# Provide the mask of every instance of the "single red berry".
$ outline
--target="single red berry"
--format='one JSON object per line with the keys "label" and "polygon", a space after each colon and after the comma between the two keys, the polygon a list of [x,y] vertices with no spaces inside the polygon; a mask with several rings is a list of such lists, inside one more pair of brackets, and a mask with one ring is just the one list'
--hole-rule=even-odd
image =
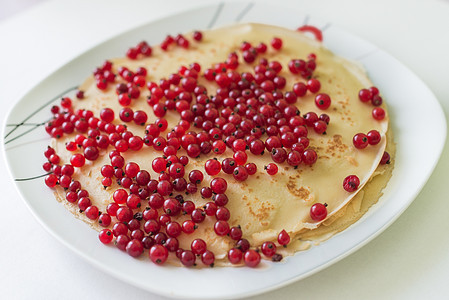
{"label": "single red berry", "polygon": [[230,212],[227,208],[223,207],[219,207],[217,210],[215,215],[217,220],[219,220],[228,221],[230,218]]}
{"label": "single red berry", "polygon": [[331,97],[330,99],[329,95],[323,93],[319,93],[321,94],[316,95],[315,99],[315,103],[318,108],[322,110],[326,110],[330,106],[331,102]]}
{"label": "single red berry", "polygon": [[232,264],[236,264],[240,263],[243,257],[243,255],[242,251],[236,248],[233,248],[228,251],[228,259]]}
{"label": "single red berry", "polygon": [[277,247],[276,246],[273,242],[267,241],[268,242],[264,242],[261,246],[261,250],[264,255],[268,257],[272,257],[276,252]]}
{"label": "single red berry", "polygon": [[271,41],[270,43],[273,48],[277,50],[280,50],[282,47],[283,43],[282,39],[278,38],[279,37],[274,37]]}
{"label": "single red berry", "polygon": [[121,222],[130,222],[133,217],[133,213],[131,209],[127,207],[123,206],[117,210],[116,215],[117,220]]}
{"label": "single red berry", "polygon": [[378,95],[374,95],[371,100],[372,105],[375,106],[380,106],[383,102],[383,101],[382,97]]}
{"label": "single red berry", "polygon": [[327,214],[327,205],[325,204],[320,203],[316,203],[312,205],[310,211],[310,215],[312,219],[313,220],[318,222],[323,220],[326,218]]}
{"label": "single red berry", "polygon": [[284,246],[287,245],[290,241],[290,235],[284,230],[283,230],[279,233],[278,238],[278,242],[279,244]]}
{"label": "single red berry", "polygon": [[199,31],[194,31],[193,35],[193,39],[197,41],[201,41],[203,37],[203,34]]}
{"label": "single red berry", "polygon": [[320,90],[321,86],[320,81],[312,78],[313,79],[308,80],[307,83],[307,87],[309,91],[313,93],[316,93]]}
{"label": "single red berry", "polygon": [[228,174],[232,174],[234,170],[237,165],[234,159],[232,158],[227,158],[222,161],[222,169],[224,173]]}
{"label": "single red berry", "polygon": [[257,168],[256,164],[252,163],[249,163],[245,165],[245,168],[248,174],[249,175],[253,175],[257,172]]}
{"label": "single red berry", "polygon": [[108,123],[112,122],[114,119],[114,111],[112,109],[108,108],[103,108],[100,112],[100,116],[101,120],[102,120]]}
{"label": "single red berry", "polygon": [[359,178],[355,175],[349,175],[344,179],[343,184],[344,189],[349,192],[353,192],[357,190],[360,184],[360,182]]}
{"label": "single red berry", "polygon": [[216,178],[215,178],[210,182],[210,186],[213,192],[217,194],[224,194],[227,188],[227,183],[225,179],[218,177]]}
{"label": "single red berry", "polygon": [[214,202],[209,202],[204,205],[204,212],[209,216],[214,216],[216,214],[217,208],[218,208],[216,203]]}
{"label": "single red berry", "polygon": [[238,227],[234,227],[230,228],[229,235],[233,240],[239,240],[241,239],[243,234],[241,229],[239,225]]}
{"label": "single red berry", "polygon": [[132,239],[126,246],[126,251],[129,255],[133,257],[137,257],[141,255],[142,254],[144,250],[143,245],[141,241],[137,239]]}
{"label": "single red berry", "polygon": [[99,236],[99,240],[104,244],[109,244],[112,240],[114,236],[112,233],[112,231],[108,229],[104,229],[100,231]]}
{"label": "single red berry", "polygon": [[370,145],[374,145],[378,144],[381,140],[381,136],[379,132],[376,130],[372,130],[367,133],[368,142]]}
{"label": "single red berry", "polygon": [[113,234],[117,237],[121,235],[127,235],[128,231],[128,226],[124,223],[118,222],[120,223],[115,223],[112,230]]}
{"label": "single red berry", "polygon": [[377,107],[373,109],[372,114],[373,118],[377,120],[383,120],[385,117],[385,110],[383,108]]}
{"label": "single red berry", "polygon": [[97,147],[91,146],[89,146],[84,149],[84,157],[88,160],[92,161],[96,160],[99,156],[99,151]]}
{"label": "single red berry", "polygon": [[152,219],[146,221],[144,225],[144,230],[146,233],[153,234],[153,235],[158,233],[160,229],[160,225],[156,220]]}
{"label": "single red berry", "polygon": [[369,88],[369,90],[372,94],[374,97],[374,95],[378,95],[379,93],[379,91],[377,87],[373,86]]}
{"label": "single red berry", "polygon": [[191,242],[191,246],[192,252],[196,255],[200,255],[206,251],[207,249],[207,245],[205,241],[201,239],[196,239]]}
{"label": "single red berry", "polygon": [[278,166],[277,165],[273,163],[269,163],[269,164],[265,166],[265,169],[269,175],[273,175],[277,174],[278,170]]}
{"label": "single red berry", "polygon": [[358,149],[363,149],[367,147],[369,143],[367,135],[366,135],[362,133],[357,133],[359,134],[354,135],[353,140],[353,145]]}
{"label": "single red berry", "polygon": [[315,163],[317,159],[317,155],[315,151],[312,149],[306,149],[302,154],[302,161],[307,165],[311,165]]}
{"label": "single red berry", "polygon": [[279,164],[284,162],[287,158],[287,152],[284,148],[278,147],[280,148],[274,148],[271,152],[271,157],[274,162],[279,163]]}
{"label": "single red berry", "polygon": [[389,153],[385,151],[383,154],[383,155],[380,162],[381,165],[390,164],[390,158],[391,160]]}
{"label": "single red berry", "polygon": [[250,244],[248,240],[246,239],[241,239],[239,240],[238,240],[236,244],[236,248],[242,250],[240,251],[245,252],[250,248]]}
{"label": "single red berry", "polygon": [[196,228],[196,223],[191,220],[187,220],[183,222],[182,227],[182,231],[187,234],[193,233]]}
{"label": "single red berry", "polygon": [[111,221],[111,217],[110,215],[106,213],[102,213],[99,217],[99,219],[98,221],[100,225],[104,227],[108,227],[111,223],[112,219]]}
{"label": "single red berry", "polygon": [[176,222],[172,221],[173,222],[168,223],[166,227],[166,232],[168,236],[172,237],[176,237],[180,235],[182,230],[182,228],[180,224]]}
{"label": "single red berry", "polygon": [[85,211],[86,217],[87,217],[91,220],[96,220],[99,216],[99,211],[98,207],[92,205],[88,207],[87,207]]}
{"label": "single red berry", "polygon": [[117,236],[115,243],[117,247],[118,248],[123,251],[127,250],[126,249],[127,244],[129,243],[131,239],[126,235],[124,234],[122,234]]}
{"label": "single red berry", "polygon": [[188,250],[184,250],[181,254],[180,260],[183,265],[188,267],[191,266],[195,265],[196,258],[194,253],[192,251]]}
{"label": "single red berry", "polygon": [[290,165],[294,167],[296,167],[301,163],[302,159],[301,154],[297,151],[293,150],[288,154],[287,159],[287,163]]}
{"label": "single red berry", "polygon": [[253,267],[255,267],[259,264],[261,260],[261,256],[260,255],[257,251],[250,249],[251,250],[247,250],[244,254],[244,261],[247,266],[255,268]]}
{"label": "single red berry", "polygon": [[204,176],[202,172],[198,170],[192,170],[189,174],[189,179],[192,183],[199,184],[201,183],[204,178]]}
{"label": "single red berry", "polygon": [[178,200],[174,198],[169,198],[165,200],[163,204],[163,208],[166,214],[170,216],[172,216],[176,215],[180,212],[182,207]]}
{"label": "single red berry", "polygon": [[206,161],[205,166],[205,170],[207,174],[213,176],[217,175],[220,171],[221,169],[221,165],[219,161],[214,159],[210,159]]}
{"label": "single red berry", "polygon": [[368,89],[361,89],[359,92],[359,97],[360,101],[365,102],[371,101],[373,96],[370,90]]}
{"label": "single red berry", "polygon": [[293,92],[297,95],[295,96],[301,97],[305,96],[307,92],[307,87],[304,83],[300,82],[293,84]]}
{"label": "single red berry", "polygon": [[126,176],[131,177],[129,178],[134,178],[140,170],[140,168],[138,164],[133,162],[130,162],[126,164],[125,168],[125,172]]}
{"label": "single red berry", "polygon": [[161,157],[156,157],[152,162],[152,166],[153,170],[157,173],[160,173],[166,170],[167,164],[167,163],[165,159]]}
{"label": "single red berry", "polygon": [[212,195],[212,189],[209,187],[203,187],[200,192],[202,197],[205,198],[210,198]]}
{"label": "single red berry", "polygon": [[164,246],[157,244],[151,247],[149,252],[149,256],[153,263],[160,265],[164,263],[167,260],[168,256],[168,251]]}
{"label": "single red berry", "polygon": [[50,174],[45,177],[45,184],[49,187],[55,187],[58,182],[58,178],[57,176],[53,174]]}
{"label": "single red berry", "polygon": [[191,218],[193,222],[198,223],[199,223],[203,222],[206,216],[205,212],[202,209],[198,208],[194,210],[193,210],[191,214]]}
{"label": "single red berry", "polygon": [[228,234],[230,230],[230,229],[229,225],[227,221],[220,220],[215,223],[214,228],[215,233],[219,236],[224,236]]}
{"label": "single red berry", "polygon": [[213,267],[215,259],[214,253],[208,250],[207,250],[201,255],[201,259],[203,263],[204,264]]}
{"label": "single red berry", "polygon": [[172,178],[176,179],[177,178],[181,178],[184,176],[185,172],[184,166],[180,163],[174,163],[170,165],[169,170],[169,174]]}
{"label": "single red berry", "polygon": [[80,167],[84,166],[85,162],[85,158],[82,154],[76,153],[78,154],[73,154],[70,159],[71,164],[75,167]]}
{"label": "single red berry", "polygon": [[245,151],[236,151],[233,156],[234,159],[237,165],[241,166],[245,164],[247,160],[248,157]]}

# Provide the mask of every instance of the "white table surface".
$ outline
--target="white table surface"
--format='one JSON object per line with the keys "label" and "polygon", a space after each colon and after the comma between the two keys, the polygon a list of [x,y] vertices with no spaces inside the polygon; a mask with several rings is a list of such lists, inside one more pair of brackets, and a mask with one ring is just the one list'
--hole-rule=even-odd
{"label": "white table surface", "polygon": [[[449,299],[449,186],[446,172],[449,167],[448,143],[433,174],[417,198],[399,219],[383,233],[354,254],[318,273],[303,280],[252,299]],[[101,0],[80,0],[76,1],[44,1],[0,22],[0,118],[2,125],[8,111],[27,91],[60,66],[98,43],[121,32],[165,15],[213,1],[153,1],[147,0],[123,1]],[[144,299],[165,299],[122,282],[98,270],[70,251],[44,230],[30,212],[16,191],[6,170],[5,161],[0,159],[1,202],[0,225],[0,299]],[[421,78],[437,96],[447,116],[449,112],[449,0],[420,0],[334,1],[330,0],[312,1],[301,0],[277,1],[283,5],[295,7],[334,24],[379,46],[400,60]],[[425,137],[416,137],[423,140],[423,155],[425,155]]]}

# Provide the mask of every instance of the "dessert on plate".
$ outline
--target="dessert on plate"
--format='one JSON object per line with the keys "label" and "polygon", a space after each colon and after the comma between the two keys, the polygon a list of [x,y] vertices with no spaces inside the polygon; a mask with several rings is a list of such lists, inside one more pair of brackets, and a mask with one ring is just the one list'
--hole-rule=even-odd
{"label": "dessert on plate", "polygon": [[[284,257],[322,242],[357,221],[379,198],[391,175],[394,147],[387,109],[381,95],[360,66],[335,55],[321,45],[321,33],[316,28],[308,26],[295,30],[260,24],[239,24],[213,30],[168,36],[158,47],[142,42],[128,49],[125,57],[105,60],[80,86],[75,96],[62,98],[60,106],[52,106],[53,119],[44,127],[53,139],[44,154],[48,160],[43,167],[48,173],[45,184],[54,189],[55,196],[76,216],[98,231],[101,243],[113,244],[133,257],[147,255],[155,264],[255,266],[265,259],[277,262]],[[315,39],[308,36],[304,31],[315,34]]]}

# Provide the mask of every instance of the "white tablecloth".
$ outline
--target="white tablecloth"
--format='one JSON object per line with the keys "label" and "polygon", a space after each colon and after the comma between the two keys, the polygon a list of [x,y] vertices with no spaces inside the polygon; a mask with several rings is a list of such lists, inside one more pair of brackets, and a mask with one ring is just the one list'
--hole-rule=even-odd
{"label": "white tablecloth", "polygon": [[[449,206],[448,202],[449,186],[446,174],[449,167],[448,145],[435,171],[415,201],[396,222],[377,238],[352,255],[324,270],[299,282],[254,298],[261,299],[449,299]],[[154,1],[146,0],[124,1],[98,0],[80,0],[76,1],[46,1],[0,22],[0,120],[4,120],[9,109],[28,90],[64,63],[100,42],[128,29],[165,15],[212,1]],[[1,201],[0,226],[0,298],[5,299],[159,299],[163,298],[121,282],[95,268],[69,250],[46,232],[30,212],[14,188],[3,159],[0,162]],[[318,1],[292,0],[279,2],[283,5],[298,7],[314,16],[330,22],[379,46],[400,60],[419,76],[435,93],[447,115],[449,111],[449,0],[419,0],[340,1],[324,0]],[[422,141],[425,156],[425,137],[416,136]]]}

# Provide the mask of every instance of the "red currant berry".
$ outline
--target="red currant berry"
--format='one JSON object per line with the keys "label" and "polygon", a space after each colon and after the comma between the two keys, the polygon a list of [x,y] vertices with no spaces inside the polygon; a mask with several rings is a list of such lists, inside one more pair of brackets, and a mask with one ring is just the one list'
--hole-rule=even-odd
{"label": "red currant berry", "polygon": [[221,169],[221,165],[219,161],[214,159],[210,159],[206,161],[205,166],[205,170],[208,175],[213,176],[217,175],[220,171]]}
{"label": "red currant berry", "polygon": [[201,239],[194,239],[191,244],[191,248],[192,252],[196,255],[200,255],[206,251],[207,249],[207,245],[205,241]]}
{"label": "red currant berry", "polygon": [[215,223],[214,228],[215,233],[219,236],[224,236],[228,234],[230,230],[230,229],[229,225],[227,221],[220,220]]}
{"label": "red currant berry", "polygon": [[153,263],[160,265],[164,263],[167,260],[168,256],[168,251],[164,246],[157,244],[151,247],[149,252],[149,256]]}
{"label": "red currant berry", "polygon": [[373,96],[370,90],[368,89],[361,89],[359,92],[359,97],[360,101],[365,102],[371,101],[371,100]]}
{"label": "red currant berry", "polygon": [[126,251],[129,255],[133,257],[137,257],[141,255],[142,254],[144,249],[141,241],[137,239],[132,239],[126,246]]}
{"label": "red currant berry", "polygon": [[308,90],[313,93],[317,93],[320,90],[321,86],[320,81],[319,81],[316,79],[310,79],[309,81],[308,79],[307,86]]}
{"label": "red currant berry", "polygon": [[322,110],[326,110],[330,106],[331,102],[331,98],[327,94],[321,93],[322,94],[318,94],[315,98],[315,103],[318,108]]}
{"label": "red currant berry", "polygon": [[279,233],[278,238],[278,242],[279,244],[284,246],[287,245],[290,241],[290,235],[284,230],[283,230]]}
{"label": "red currant berry", "polygon": [[208,250],[207,250],[201,255],[201,259],[203,263],[204,264],[213,267],[215,259],[214,253]]}
{"label": "red currant berry", "polygon": [[261,246],[261,250],[264,255],[268,257],[272,257],[276,252],[277,247],[276,246],[273,242],[267,241],[268,242],[264,242]]}
{"label": "red currant berry", "polygon": [[228,251],[228,259],[232,264],[236,264],[240,263],[243,257],[243,254],[241,250],[234,248],[233,248]]}
{"label": "red currant berry", "polygon": [[367,135],[366,135],[362,133],[357,133],[359,134],[354,135],[353,140],[353,145],[358,149],[363,149],[367,147],[369,143]]}
{"label": "red currant berry", "polygon": [[265,166],[265,168],[266,172],[270,175],[274,175],[277,174],[278,170],[278,166],[277,165],[273,163],[269,163],[269,164]]}
{"label": "red currant berry", "polygon": [[320,203],[316,203],[312,205],[310,211],[310,216],[312,219],[313,220],[318,222],[323,220],[326,218],[327,214],[327,205],[325,204]]}
{"label": "red currant berry", "polygon": [[195,265],[196,258],[194,253],[193,252],[189,250],[186,250],[181,253],[181,255],[180,260],[183,265],[188,267],[191,266]]}
{"label": "red currant berry", "polygon": [[344,189],[349,192],[353,192],[357,190],[360,184],[360,182],[359,178],[355,175],[349,175],[344,179],[343,184]]}
{"label": "red currant berry", "polygon": [[385,110],[383,108],[377,107],[373,109],[372,114],[373,118],[376,120],[383,120],[385,117]]}
{"label": "red currant berry", "polygon": [[261,256],[260,255],[257,251],[250,249],[251,250],[247,250],[244,254],[244,261],[247,266],[255,268],[253,267],[255,267],[259,264],[261,260]]}
{"label": "red currant berry", "polygon": [[367,133],[368,143],[371,145],[375,145],[379,143],[381,139],[381,137],[380,133],[376,130],[372,130]]}
{"label": "red currant berry", "polygon": [[104,244],[108,244],[112,241],[113,237],[112,231],[108,229],[104,229],[100,231],[99,236],[99,240]]}
{"label": "red currant berry", "polygon": [[53,174],[50,174],[45,177],[45,184],[49,187],[55,187],[58,182],[58,178],[57,176]]}
{"label": "red currant berry", "polygon": [[279,37],[274,37],[271,41],[270,43],[273,48],[277,50],[280,50],[281,49],[283,44],[282,39],[278,38]]}
{"label": "red currant berry", "polygon": [[227,183],[225,179],[218,177],[216,178],[215,178],[210,182],[210,186],[213,192],[217,194],[224,194],[227,188]]}
{"label": "red currant berry", "polygon": [[381,165],[388,164],[390,164],[390,157],[389,153],[385,151],[383,154],[383,155],[380,162]]}

